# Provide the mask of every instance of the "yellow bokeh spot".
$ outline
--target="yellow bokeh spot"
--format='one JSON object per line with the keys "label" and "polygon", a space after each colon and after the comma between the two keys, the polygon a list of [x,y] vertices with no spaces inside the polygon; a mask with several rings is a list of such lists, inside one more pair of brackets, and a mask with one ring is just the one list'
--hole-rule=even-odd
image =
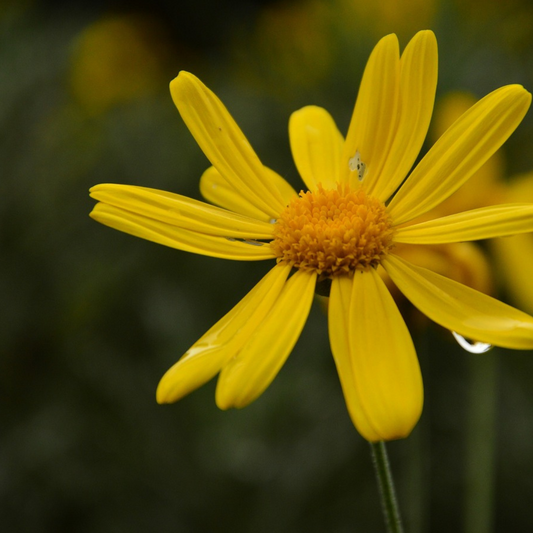
{"label": "yellow bokeh spot", "polygon": [[112,106],[155,94],[167,85],[167,75],[165,63],[168,52],[162,31],[157,22],[134,15],[117,15],[103,18],[88,26],[78,37],[73,48],[70,81],[72,92],[77,101],[90,113],[97,114],[106,111]]}
{"label": "yellow bokeh spot", "polygon": [[361,189],[352,190],[346,186],[339,185],[336,190],[325,190],[319,185],[318,190],[311,192],[303,192],[289,204],[276,221],[273,240],[271,246],[279,261],[291,264],[297,268],[314,271],[325,277],[329,277],[341,274],[352,274],[357,270],[364,271],[377,266],[392,246],[392,223],[384,204],[375,198],[369,196]]}

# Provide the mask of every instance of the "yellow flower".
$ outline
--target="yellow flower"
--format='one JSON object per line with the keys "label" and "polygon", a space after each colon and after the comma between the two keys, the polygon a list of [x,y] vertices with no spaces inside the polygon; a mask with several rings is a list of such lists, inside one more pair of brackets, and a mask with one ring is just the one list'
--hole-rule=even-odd
{"label": "yellow flower", "polygon": [[[533,278],[531,274],[531,266],[533,262],[533,236],[528,233],[494,240],[490,244],[499,271],[502,276],[505,289],[507,290],[513,301],[517,303],[528,312],[533,313]],[[506,188],[506,195],[509,201],[533,201],[533,173],[530,173],[515,177]]]}
{"label": "yellow flower", "polygon": [[505,86],[482,99],[449,128],[405,180],[421,148],[431,118],[437,78],[437,44],[432,31],[419,32],[400,55],[396,35],[385,36],[374,49],[367,64],[346,139],[342,135],[325,109],[309,105],[291,115],[289,126],[290,143],[296,165],[309,191],[297,194],[284,179],[263,165],[221,101],[193,75],[183,71],[171,84],[171,94],[184,121],[213,166],[200,178],[201,193],[216,207],[172,193],[133,186],[102,184],[90,190],[98,202],[91,215],[100,222],[134,235],[189,252],[236,260],[276,260],[276,264],[249,294],[203,336],[163,377],[156,392],[159,403],[174,402],[220,373],[215,397],[219,408],[242,407],[256,399],[272,382],[296,343],[309,312],[318,279],[331,279],[328,317],[331,346],[349,412],[357,429],[369,442],[406,437],[419,419],[423,402],[422,379],[413,343],[404,321],[375,267],[381,265],[408,299],[432,320],[463,336],[504,347],[533,349],[533,318],[482,293],[405,260],[395,254],[395,243],[435,244],[483,239],[533,230],[533,204],[521,204],[489,207],[412,225],[406,225],[450,196],[496,151],[518,125],[529,107],[531,95],[519,85]]}
{"label": "yellow flower", "polygon": [[156,22],[133,15],[105,17],[88,26],[77,38],[73,52],[70,76],[70,83],[73,94],[79,103],[91,114],[99,114],[118,104],[131,101],[155,94],[164,78],[166,67],[164,58],[168,55],[161,37],[161,31]]}
{"label": "yellow flower", "polygon": [[[421,247],[415,244],[402,244],[395,247],[395,253],[403,258],[437,272],[490,295],[494,290],[494,284],[488,258],[481,248],[476,243],[468,242],[455,243],[431,245]],[[419,222],[497,203],[505,203],[505,189],[502,180],[504,164],[502,150],[498,151],[469,178],[459,189],[429,212],[424,214],[415,222]],[[433,116],[429,134],[430,140],[436,141],[459,117],[475,104],[476,100],[473,95],[461,91],[448,94],[437,103]],[[402,296],[392,283],[386,273],[381,269],[384,278],[401,307]],[[415,319],[421,319],[420,315],[415,313]]]}

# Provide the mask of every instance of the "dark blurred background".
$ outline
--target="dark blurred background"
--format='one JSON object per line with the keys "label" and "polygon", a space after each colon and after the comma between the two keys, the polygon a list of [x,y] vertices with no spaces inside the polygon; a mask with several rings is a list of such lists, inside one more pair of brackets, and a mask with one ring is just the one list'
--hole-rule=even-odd
{"label": "dark blurred background", "polygon": [[[342,132],[346,130],[366,59],[379,37],[395,31],[403,48],[418,29],[433,28],[439,42],[439,100],[451,91],[465,90],[478,97],[511,82],[533,89],[533,7],[529,1],[347,0],[286,2],[231,0],[69,2],[68,1],[0,1],[0,300],[0,529],[7,533],[226,532],[384,532],[368,446],[349,421],[330,351],[323,308],[316,303],[298,345],[277,378],[261,398],[243,410],[219,411],[214,404],[214,381],[173,406],[157,406],[154,393],[160,376],[213,324],[237,302],[269,268],[271,264],[232,262],[187,254],[122,234],[91,221],[89,187],[104,182],[144,185],[200,198],[197,182],[208,163],[184,125],[170,98],[168,83],[182,68],[194,72],[221,97],[265,163],[301,188],[289,149],[286,126],[291,112],[306,104],[321,104],[333,114]],[[531,354],[496,349],[484,355],[470,355],[458,347],[450,334],[418,318],[406,307],[424,372],[427,403],[420,423],[411,438],[388,445],[408,532],[463,532],[473,481],[467,471],[479,441],[488,455],[480,470],[492,488],[488,532],[533,532],[533,361]],[[531,113],[503,149],[506,169],[500,179],[533,170],[533,117]],[[478,411],[494,423],[479,427],[471,421],[475,397]],[[504,279],[495,278],[498,296],[511,302]]]}

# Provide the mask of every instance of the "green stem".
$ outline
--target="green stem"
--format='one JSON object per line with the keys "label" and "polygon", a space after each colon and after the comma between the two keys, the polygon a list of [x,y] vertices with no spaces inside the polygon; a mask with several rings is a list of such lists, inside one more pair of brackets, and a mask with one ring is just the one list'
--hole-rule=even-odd
{"label": "green stem", "polygon": [[497,350],[490,353],[470,356],[471,384],[467,425],[466,458],[466,487],[465,532],[470,533],[491,533],[493,529],[494,486],[495,468],[494,460],[495,452],[496,430],[495,422],[497,407],[498,363]]}
{"label": "green stem", "polygon": [[378,441],[380,442],[370,443],[372,451],[373,462],[375,469],[381,496],[382,508],[385,518],[388,533],[402,533],[403,529],[400,516],[391,472],[387,453],[384,441]]}

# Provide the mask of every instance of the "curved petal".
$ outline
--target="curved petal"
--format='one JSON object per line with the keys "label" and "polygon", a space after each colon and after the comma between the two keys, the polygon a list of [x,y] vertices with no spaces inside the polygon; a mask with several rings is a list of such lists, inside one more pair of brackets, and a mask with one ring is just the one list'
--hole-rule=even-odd
{"label": "curved petal", "polygon": [[340,164],[343,145],[343,138],[330,114],[322,108],[317,106],[307,106],[293,113],[289,121],[289,134],[292,153],[295,163],[300,175],[310,191],[315,191],[320,182],[324,189],[335,189],[340,173]]}
{"label": "curved petal", "polygon": [[437,82],[438,62],[437,42],[433,31],[425,30],[417,33],[407,46],[400,59],[400,87],[399,120],[392,145],[382,171],[371,193],[384,202],[389,198],[401,183],[413,165],[419,153],[427,134],[433,110]]}
{"label": "curved petal", "polygon": [[393,281],[406,297],[422,312],[435,322],[448,329],[470,339],[508,348],[533,349],[533,317],[473,289],[421,267],[409,263],[391,254],[381,263]]}
{"label": "curved petal", "polygon": [[104,203],[171,225],[212,235],[237,238],[266,239],[272,238],[273,224],[230,212],[184,196],[154,189],[126,185],[108,184],[100,184],[90,189],[91,197]]}
{"label": "curved petal", "polygon": [[435,144],[417,166],[389,204],[388,210],[397,225],[410,220],[428,211],[443,201],[455,191],[504,143],[521,121],[530,105],[531,95],[519,85],[510,85],[492,92],[472,107],[457,120]]}
{"label": "curved petal", "polygon": [[250,261],[268,259],[275,257],[268,243],[256,241],[241,241],[223,237],[210,235],[181,228],[127,211],[123,209],[102,203],[98,203],[90,214],[92,218],[103,224],[132,235],[177,249],[198,254],[227,259]]}
{"label": "curved petal", "polygon": [[341,161],[341,172],[339,178],[340,182],[346,182],[357,186],[360,180],[357,170],[349,163],[358,153],[362,162],[366,165],[366,173],[363,180],[364,187],[370,188],[379,175],[390,149],[398,119],[398,110],[400,67],[399,45],[396,35],[388,35],[380,40],[372,52],[365,69],[344,146]]}
{"label": "curved petal", "polygon": [[268,167],[264,167],[265,175],[268,180],[276,187],[283,200],[285,206],[287,206],[293,198],[298,196],[298,194],[294,188],[288,183],[288,181],[281,176],[276,172]]}
{"label": "curved petal", "polygon": [[211,203],[234,212],[239,213],[266,222],[270,221],[273,217],[266,212],[259,209],[249,202],[247,198],[240,193],[239,190],[231,186],[222,176],[215,167],[211,166],[202,174],[199,185],[202,196]]}
{"label": "curved petal", "polygon": [[[274,219],[267,213],[258,209],[244,197],[224,179],[215,167],[209,167],[203,174],[200,180],[200,191],[206,200],[214,204],[238,213],[266,222],[270,222]],[[278,190],[282,197],[286,206],[297,194],[293,187],[282,177],[274,171],[264,166],[265,175]]]}
{"label": "curved petal", "polygon": [[222,410],[232,407],[244,407],[261,395],[275,377],[291,352],[306,322],[312,304],[317,274],[298,270],[287,282],[277,300],[266,317],[250,338],[239,354],[226,365],[221,371],[216,390],[216,403]]}
{"label": "curved petal", "polygon": [[214,377],[229,360],[236,355],[261,323],[272,307],[284,286],[290,271],[290,266],[282,265],[276,265],[243,299],[205,334],[165,373],[158,386],[156,396],[158,403],[171,403],[177,401]]}
{"label": "curved petal", "polygon": [[198,78],[187,72],[182,71],[170,84],[172,98],[189,130],[206,156],[226,180],[239,190],[250,203],[274,218],[284,206],[283,201],[277,190],[264,176],[264,167],[244,135],[220,100]]}
{"label": "curved petal", "polygon": [[401,228],[396,229],[393,238],[395,242],[418,244],[430,244],[453,243],[494,238],[529,232],[533,232],[533,204],[509,204],[476,209]]}
{"label": "curved petal", "polygon": [[[406,437],[412,430],[421,415],[423,400],[423,386],[418,360],[409,332],[391,295],[377,272],[372,269],[367,273],[356,273],[351,283],[334,279],[330,299],[331,316],[329,322],[332,350],[334,354],[350,414],[356,427],[366,439],[371,441],[396,439]],[[342,319],[341,314],[345,315],[348,304],[348,318]]]}

